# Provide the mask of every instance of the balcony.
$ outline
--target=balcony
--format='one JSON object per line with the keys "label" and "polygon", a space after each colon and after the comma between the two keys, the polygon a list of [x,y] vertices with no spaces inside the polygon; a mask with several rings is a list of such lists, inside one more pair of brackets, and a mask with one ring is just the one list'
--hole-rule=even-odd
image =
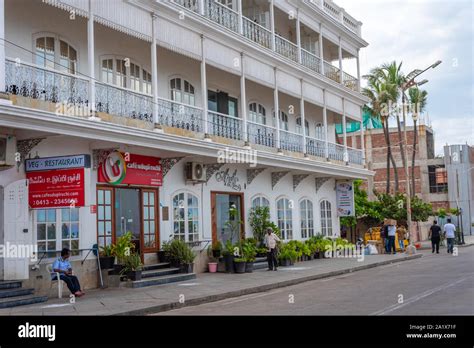
{"label": "balcony", "polygon": [[[162,98],[158,98],[158,114],[155,121],[153,114],[153,98],[149,95],[104,83],[96,82],[96,110],[104,121],[114,122],[112,118],[117,118],[121,120],[133,120],[135,127],[138,121],[146,125],[149,129],[153,128],[155,122],[165,127],[192,132],[196,138],[203,138],[205,130],[204,124],[207,120],[208,135],[220,138],[236,141],[242,145],[245,139],[265,151],[278,148],[285,151],[311,155],[322,159],[326,159],[326,146],[324,141],[306,136],[306,149],[304,145],[304,138],[302,134],[280,129],[278,145],[277,128],[249,121],[245,129],[242,119],[209,110],[206,119],[202,108],[176,102]],[[28,107],[41,108],[61,114],[58,105],[68,104],[68,108],[74,107],[74,116],[89,117],[89,80],[82,77],[47,68],[38,67],[32,64],[19,63],[7,58],[6,63],[6,90],[8,94],[29,100]],[[328,142],[329,159],[352,164],[363,165],[362,150],[347,148],[346,157],[344,146]],[[45,102],[44,108],[30,100]],[[82,108],[83,113],[77,113]]]}
{"label": "balcony", "polygon": [[[241,35],[253,42],[264,48],[272,50],[278,54],[292,61],[300,64],[318,74],[321,75],[321,58],[305,49],[301,48],[301,61],[299,57],[299,49],[297,45],[281,35],[275,34],[273,39],[272,31],[267,28],[242,15],[242,23],[240,24],[239,12],[228,7],[215,0],[173,0],[173,3],[183,7],[188,10],[204,16],[213,22],[222,26],[233,32]],[[340,73],[338,68],[334,66],[329,62],[323,61],[324,68],[324,76],[332,80],[353,91],[358,91],[358,79],[344,72]],[[360,26],[359,22],[352,18],[333,3],[327,0],[321,0],[323,5],[321,5],[325,12],[335,19],[339,21],[350,30],[356,33],[360,33]],[[312,6],[319,6],[310,1],[304,1]],[[200,3],[205,7],[200,10]]]}

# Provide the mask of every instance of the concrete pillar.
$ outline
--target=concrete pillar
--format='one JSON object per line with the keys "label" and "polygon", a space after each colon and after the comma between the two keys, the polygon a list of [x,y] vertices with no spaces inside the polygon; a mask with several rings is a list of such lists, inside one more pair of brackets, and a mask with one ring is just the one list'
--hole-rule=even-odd
{"label": "concrete pillar", "polygon": [[274,52],[276,47],[275,40],[275,27],[274,8],[274,0],[270,0],[270,22],[271,26],[272,44],[272,49]]}
{"label": "concrete pillar", "polygon": [[344,156],[344,162],[348,163],[349,161],[347,147],[347,129],[345,108],[345,100],[343,97],[342,102],[342,106],[343,110],[342,117],[343,137],[344,153],[343,158]]}
{"label": "concrete pillar", "polygon": [[205,44],[205,38],[203,34],[201,37],[201,64],[200,66],[201,80],[202,102],[203,114],[204,132],[207,139],[209,135],[208,132],[208,107],[207,84],[206,67]]}
{"label": "concrete pillar", "polygon": [[338,49],[339,61],[339,69],[340,83],[343,84],[343,75],[342,58],[342,52],[341,37],[339,37]]}
{"label": "concrete pillar", "polygon": [[306,156],[307,151],[306,148],[306,139],[307,133],[306,135],[305,120],[305,110],[304,103],[303,84],[303,79],[300,80],[301,86],[300,105],[301,122],[303,133],[303,143],[302,141],[303,148],[303,152]]}
{"label": "concrete pillar", "polygon": [[157,124],[159,123],[158,114],[159,114],[158,101],[158,77],[157,54],[157,48],[156,44],[157,40],[156,35],[156,25],[157,15],[154,13],[152,13],[152,42],[150,47],[151,51],[151,63],[152,83],[153,105],[153,115],[154,123]]}
{"label": "concrete pillar", "polygon": [[275,82],[274,87],[274,104],[276,128],[276,134],[277,132],[276,139],[276,145],[277,149],[281,149],[280,142],[280,134],[279,105],[279,101],[278,80],[277,81],[278,74],[277,69],[275,66],[274,71],[274,78]]}
{"label": "concrete pillar", "polygon": [[198,0],[198,5],[200,14],[203,16],[205,15],[205,9],[204,0]]}
{"label": "concrete pillar", "polygon": [[5,44],[6,46],[5,39],[5,11],[4,0],[0,0],[0,56],[0,93],[6,92],[5,90],[6,84],[5,75],[6,75]]}
{"label": "concrete pillar", "polygon": [[362,161],[365,167],[366,162],[365,145],[364,133],[363,124],[363,118],[360,123],[360,133],[361,145],[362,157]]}
{"label": "concrete pillar", "polygon": [[87,24],[87,32],[88,54],[89,78],[89,104],[90,112],[89,119],[91,120],[100,121],[100,118],[96,117],[96,97],[95,74],[95,45],[94,38],[95,40],[94,31],[94,16],[92,6],[92,0],[89,0],[88,6],[89,12],[89,16]]}
{"label": "concrete pillar", "polygon": [[238,26],[239,32],[242,36],[243,34],[243,15],[242,4],[242,0],[237,0],[238,14]]}
{"label": "concrete pillar", "polygon": [[247,107],[246,92],[246,88],[244,60],[244,55],[245,54],[241,53],[241,69],[240,84],[241,104],[242,124],[243,138],[247,145],[249,140],[248,134],[247,121]]}
{"label": "concrete pillar", "polygon": [[360,66],[360,60],[359,53],[360,55],[360,51],[358,48],[357,53],[357,58],[356,56],[357,64],[357,91],[360,92],[361,90]]}
{"label": "concrete pillar", "polygon": [[301,45],[301,35],[300,20],[299,9],[297,9],[296,18],[296,29],[297,43],[298,57],[298,61],[301,65],[302,60]]}
{"label": "concrete pillar", "polygon": [[324,59],[323,44],[323,40],[322,29],[323,31],[322,23],[320,23],[319,28],[320,32],[319,39],[319,45],[320,63],[320,70],[322,75],[324,75]]}
{"label": "concrete pillar", "polygon": [[326,97],[326,91],[327,90],[323,89],[323,119],[324,131],[325,151],[325,156],[328,161],[329,159],[328,138],[328,129],[327,116]]}

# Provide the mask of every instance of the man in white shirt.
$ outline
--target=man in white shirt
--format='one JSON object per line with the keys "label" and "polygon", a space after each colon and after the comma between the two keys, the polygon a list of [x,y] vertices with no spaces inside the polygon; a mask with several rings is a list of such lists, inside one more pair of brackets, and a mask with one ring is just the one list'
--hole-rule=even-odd
{"label": "man in white shirt", "polygon": [[396,232],[396,226],[394,225],[388,225],[387,231],[388,239],[388,253],[392,253],[392,248],[393,250],[393,254],[396,254],[395,238]]}
{"label": "man in white shirt", "polygon": [[276,250],[277,242],[281,240],[280,239],[273,231],[271,227],[267,227],[267,233],[265,236],[265,246],[266,244],[268,250],[267,254],[268,264],[268,271],[273,271],[271,270],[277,271],[277,261]]}
{"label": "man in white shirt", "polygon": [[455,235],[456,230],[455,225],[451,223],[451,219],[448,218],[446,223],[443,228],[444,232],[444,235],[447,241],[447,252],[452,254],[454,245]]}

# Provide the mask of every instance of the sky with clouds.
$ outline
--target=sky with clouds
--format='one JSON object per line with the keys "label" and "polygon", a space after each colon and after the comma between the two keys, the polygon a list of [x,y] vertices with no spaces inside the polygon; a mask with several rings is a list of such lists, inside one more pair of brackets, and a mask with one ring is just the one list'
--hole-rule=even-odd
{"label": "sky with clouds", "polygon": [[402,69],[405,75],[415,69],[424,69],[439,59],[443,61],[441,65],[424,73],[420,80],[429,79],[428,83],[420,87],[428,91],[428,102],[426,110],[435,134],[436,154],[442,154],[444,144],[467,143],[474,146],[474,55],[474,24],[473,20],[474,4],[473,0],[452,0],[448,1],[430,0],[335,0],[336,4],[342,7],[352,16],[363,23],[362,36],[370,45],[360,51],[361,76],[365,74],[372,68],[386,62],[403,61]]}

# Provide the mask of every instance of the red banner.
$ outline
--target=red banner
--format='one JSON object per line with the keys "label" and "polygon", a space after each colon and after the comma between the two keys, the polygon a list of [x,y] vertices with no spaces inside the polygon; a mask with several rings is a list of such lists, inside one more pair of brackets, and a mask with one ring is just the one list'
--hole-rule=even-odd
{"label": "red banner", "polygon": [[98,171],[98,182],[105,182],[113,185],[126,184],[152,186],[162,186],[162,172],[161,159],[156,157],[147,156],[125,153],[121,153],[117,151],[112,151],[107,157],[99,166]]}
{"label": "red banner", "polygon": [[32,209],[56,207],[79,207],[84,206],[85,202],[84,195],[84,168],[78,168],[76,169],[71,169],[31,172],[27,174],[29,189],[29,204]]}

